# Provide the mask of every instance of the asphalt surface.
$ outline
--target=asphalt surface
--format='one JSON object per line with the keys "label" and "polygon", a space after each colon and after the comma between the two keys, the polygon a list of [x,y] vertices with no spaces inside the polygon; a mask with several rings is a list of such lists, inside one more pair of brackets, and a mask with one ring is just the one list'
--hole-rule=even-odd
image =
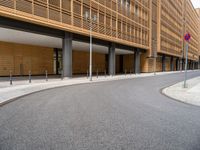
{"label": "asphalt surface", "polygon": [[[3,150],[92,150],[200,150],[200,107],[185,104],[171,99],[161,94],[160,90],[165,87],[180,81],[184,79],[184,73],[159,76],[107,82],[81,85],[71,86],[53,89],[33,94],[19,99],[0,108],[0,149]],[[187,76],[190,78],[200,76],[200,72],[192,72]]]}

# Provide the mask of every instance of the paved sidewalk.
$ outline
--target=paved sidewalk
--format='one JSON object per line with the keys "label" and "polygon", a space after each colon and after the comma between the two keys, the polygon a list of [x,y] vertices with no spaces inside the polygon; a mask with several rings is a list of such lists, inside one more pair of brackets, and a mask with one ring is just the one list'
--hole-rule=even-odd
{"label": "paved sidewalk", "polygon": [[196,77],[198,78],[194,78],[187,81],[187,88],[183,88],[183,86],[184,82],[181,82],[171,86],[164,89],[163,90],[162,92],[166,95],[174,99],[187,103],[198,106],[200,106],[200,77]]}
{"label": "paved sidewalk", "polygon": [[[94,76],[93,79],[93,81],[91,82],[85,77],[78,77],[70,79],[66,79],[68,78],[62,80],[58,78],[52,78],[48,80],[48,82],[45,81],[45,79],[41,79],[41,78],[33,80],[31,81],[33,82],[29,83],[28,80],[17,80],[13,81],[13,85],[11,86],[9,85],[9,81],[7,80],[1,80],[0,83],[0,106],[9,102],[19,97],[26,95],[43,90],[48,89],[59,87],[72,85],[79,84],[91,83],[118,80],[135,78],[142,77],[154,76],[154,73],[143,73],[141,74],[136,74],[138,75],[132,74],[123,75],[109,76],[99,76],[98,78]],[[164,75],[174,73],[180,73],[180,71],[177,71],[173,72],[161,72],[155,74],[157,75]]]}

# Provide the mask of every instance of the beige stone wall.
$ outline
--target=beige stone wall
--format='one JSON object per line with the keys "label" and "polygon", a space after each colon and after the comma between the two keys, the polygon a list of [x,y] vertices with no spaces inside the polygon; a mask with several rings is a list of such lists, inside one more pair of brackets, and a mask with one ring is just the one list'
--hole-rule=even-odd
{"label": "beige stone wall", "polygon": [[30,69],[33,75],[40,74],[44,74],[47,69],[49,74],[53,74],[53,49],[44,47],[35,46],[19,44],[3,42],[0,42],[0,76],[8,76],[11,70],[13,75],[28,75]]}

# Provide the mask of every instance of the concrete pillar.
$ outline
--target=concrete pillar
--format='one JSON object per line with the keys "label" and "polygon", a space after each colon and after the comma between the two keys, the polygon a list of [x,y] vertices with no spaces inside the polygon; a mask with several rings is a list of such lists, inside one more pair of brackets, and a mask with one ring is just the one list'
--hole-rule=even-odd
{"label": "concrete pillar", "polygon": [[191,61],[188,61],[188,70],[191,70]]}
{"label": "concrete pillar", "polygon": [[192,69],[195,70],[195,63],[194,60],[192,64],[194,65],[192,65]]}
{"label": "concrete pillar", "polygon": [[174,71],[174,66],[173,55],[170,60],[170,70],[173,71]]}
{"label": "concrete pillar", "polygon": [[140,50],[138,49],[136,49],[134,55],[134,63],[135,73],[137,74],[141,73],[140,66]]}
{"label": "concrete pillar", "polygon": [[182,70],[184,69],[184,65],[183,60],[182,58],[178,58],[179,60],[179,70],[183,71]]}
{"label": "concrete pillar", "polygon": [[166,56],[164,54],[162,57],[162,70],[163,72],[166,71]]}
{"label": "concrete pillar", "polygon": [[180,70],[180,61],[178,57],[176,60],[176,69],[177,71]]}
{"label": "concrete pillar", "polygon": [[197,60],[195,67],[195,69],[198,69],[198,62]]}
{"label": "concrete pillar", "polygon": [[67,32],[65,32],[65,36],[63,40],[63,44],[62,51],[63,57],[62,55],[63,59],[63,77],[67,77],[71,78],[72,76],[72,34]]}
{"label": "concrete pillar", "polygon": [[115,58],[115,44],[113,43],[111,43],[109,47],[109,56],[108,57],[109,61],[108,59],[109,63],[108,69],[109,73],[108,71],[109,75],[115,75],[116,71],[115,70],[115,63],[116,65]]}
{"label": "concrete pillar", "polygon": [[185,70],[185,59],[182,59],[182,70]]}
{"label": "concrete pillar", "polygon": [[198,65],[198,69],[200,69],[200,61],[199,59]]}

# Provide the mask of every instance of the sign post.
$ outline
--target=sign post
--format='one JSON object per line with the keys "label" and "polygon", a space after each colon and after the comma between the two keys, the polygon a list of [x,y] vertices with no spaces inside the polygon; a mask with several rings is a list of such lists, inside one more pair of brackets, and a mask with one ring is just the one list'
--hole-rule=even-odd
{"label": "sign post", "polygon": [[184,84],[184,88],[187,88],[187,82],[186,84],[187,80],[187,73],[188,59],[188,54],[189,42],[191,37],[189,33],[186,33],[184,36],[184,38],[186,42],[186,50],[185,63],[185,73]]}

